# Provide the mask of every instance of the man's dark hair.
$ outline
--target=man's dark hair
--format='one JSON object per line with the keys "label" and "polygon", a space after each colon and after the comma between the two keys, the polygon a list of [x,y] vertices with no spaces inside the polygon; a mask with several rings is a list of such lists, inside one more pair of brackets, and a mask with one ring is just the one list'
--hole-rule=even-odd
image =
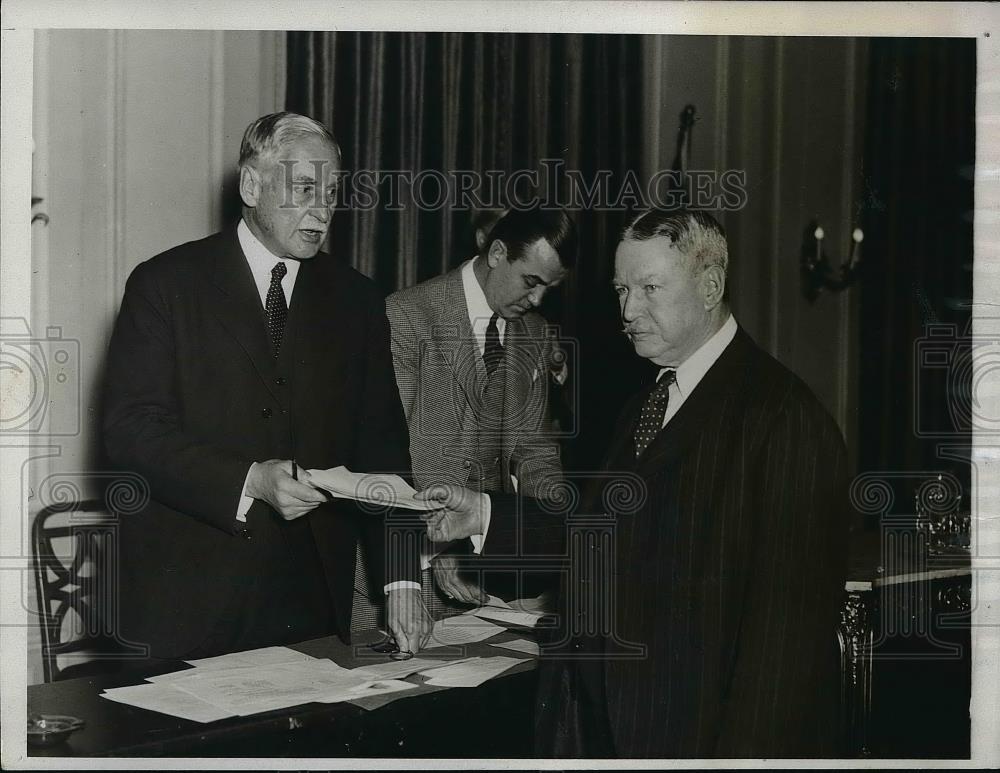
{"label": "man's dark hair", "polygon": [[576,229],[571,218],[561,209],[556,208],[550,209],[537,206],[526,209],[513,209],[507,213],[494,225],[487,238],[481,254],[485,256],[493,242],[499,239],[507,246],[509,261],[522,259],[528,247],[543,237],[558,254],[561,267],[568,269],[575,265],[578,246]]}

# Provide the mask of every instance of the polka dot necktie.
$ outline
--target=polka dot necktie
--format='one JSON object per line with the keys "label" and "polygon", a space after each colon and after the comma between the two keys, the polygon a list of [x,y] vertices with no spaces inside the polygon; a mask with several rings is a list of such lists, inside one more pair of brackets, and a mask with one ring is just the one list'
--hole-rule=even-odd
{"label": "polka dot necktie", "polygon": [[503,348],[501,344],[497,322],[499,314],[493,313],[486,331],[484,352],[483,357],[486,367],[488,376],[491,377],[496,370],[503,358]]}
{"label": "polka dot necktie", "polygon": [[265,305],[267,328],[274,354],[277,358],[280,349],[288,313],[287,303],[281,282],[287,272],[287,267],[284,262],[278,262],[271,271],[271,281],[266,297]]}
{"label": "polka dot necktie", "polygon": [[676,370],[666,370],[644,403],[634,437],[636,457],[640,457],[662,427],[668,404],[670,385],[676,382]]}

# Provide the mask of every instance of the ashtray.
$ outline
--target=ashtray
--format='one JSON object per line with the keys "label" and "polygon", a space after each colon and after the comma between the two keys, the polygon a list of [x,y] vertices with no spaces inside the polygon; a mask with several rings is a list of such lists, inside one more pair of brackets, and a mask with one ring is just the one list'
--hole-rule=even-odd
{"label": "ashtray", "polygon": [[59,715],[33,715],[28,717],[27,724],[27,743],[36,746],[52,746],[62,743],[75,731],[85,727],[85,721],[76,717]]}

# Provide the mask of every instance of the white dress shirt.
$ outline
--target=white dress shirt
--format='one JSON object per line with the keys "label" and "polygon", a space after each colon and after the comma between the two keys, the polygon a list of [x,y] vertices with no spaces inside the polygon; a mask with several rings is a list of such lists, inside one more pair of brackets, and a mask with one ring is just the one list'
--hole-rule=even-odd
{"label": "white dress shirt", "polygon": [[[484,292],[474,272],[475,257],[467,261],[461,268],[461,275],[470,324],[481,356],[485,354],[485,341],[487,328],[494,312],[489,305]],[[505,337],[506,321],[502,316],[498,316],[497,327],[501,345],[504,345]]]}
{"label": "white dress shirt", "polygon": [[[668,402],[661,428],[666,426],[708,371],[735,337],[738,327],[731,313],[722,327],[707,341],[676,369],[676,381],[670,385]],[[657,380],[670,368],[662,368],[657,375]]]}
{"label": "white dress shirt", "polygon": [[273,254],[256,237],[249,228],[245,221],[241,219],[237,228],[237,236],[244,255],[250,268],[261,302],[262,308],[266,307],[266,298],[271,282],[271,272],[277,263],[284,263],[288,271],[281,282],[287,306],[291,305],[292,294],[300,264],[298,260],[278,257]]}

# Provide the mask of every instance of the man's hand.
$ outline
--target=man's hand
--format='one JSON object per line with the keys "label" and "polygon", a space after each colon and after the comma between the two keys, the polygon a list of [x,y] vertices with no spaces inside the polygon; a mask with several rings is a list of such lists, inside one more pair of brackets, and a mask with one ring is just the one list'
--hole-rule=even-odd
{"label": "man's hand", "polygon": [[436,542],[447,542],[484,533],[487,495],[459,486],[447,484],[435,484],[415,494],[415,499],[428,501],[439,506],[437,510],[430,511],[420,516],[427,524],[427,535],[430,540]]}
{"label": "man's hand", "polygon": [[415,654],[425,645],[432,631],[433,622],[420,594],[420,591],[414,588],[404,588],[390,591],[387,595],[387,618],[388,626],[395,639],[400,651]]}
{"label": "man's hand", "polygon": [[270,460],[263,462],[257,462],[252,465],[247,478],[246,490],[247,496],[266,501],[286,520],[293,520],[312,511],[318,505],[328,500],[326,495],[309,484],[309,473],[299,467],[297,481],[292,475],[292,462],[285,460]]}
{"label": "man's hand", "polygon": [[487,594],[475,584],[461,578],[458,558],[452,555],[442,554],[436,557],[432,564],[434,581],[447,597],[468,604],[483,605],[487,598]]}

